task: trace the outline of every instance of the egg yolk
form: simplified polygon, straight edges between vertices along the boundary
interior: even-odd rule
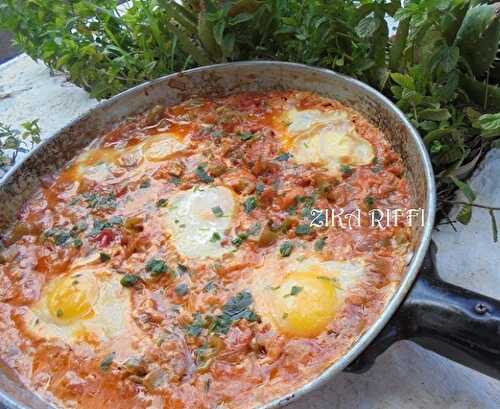
[[[171,155],[176,152],[184,149],[184,145],[180,142],[176,140],[174,135],[167,134],[165,135],[162,134],[151,138],[144,144],[143,149],[144,156],[150,161],[161,161],[167,159]]]
[[[95,303],[97,296],[97,292],[95,287],[89,278],[81,277],[78,274],[55,279],[51,284],[47,294],[47,307],[51,316],[56,319],[63,322],[71,322],[80,319],[86,319],[91,318],[94,314],[93,304]]]
[[[274,290],[273,305],[273,313],[276,324],[283,333],[293,337],[315,337],[325,330],[326,326],[335,318],[337,304],[336,292],[333,281],[325,277],[317,276],[310,272],[306,273],[290,273],[278,288]]]

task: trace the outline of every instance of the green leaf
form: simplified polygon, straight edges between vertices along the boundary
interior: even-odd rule
[[[414,81],[412,77],[406,74],[396,73],[391,73],[391,76],[392,80],[402,87],[405,88],[409,90],[415,91],[416,90]]]
[[[433,57],[431,61],[431,71],[433,71],[438,67],[442,69],[446,73],[451,72],[457,65],[459,59],[460,53],[458,47],[454,46],[450,47],[443,45],[439,50]]]
[[[461,224],[466,225],[470,222],[472,213],[472,206],[470,205],[464,205],[459,212],[456,218]]]
[[[486,130],[491,130],[495,129],[500,128],[500,112],[493,114],[485,114],[481,115],[478,119],[478,123],[479,123],[481,129]]]
[[[451,116],[451,115],[447,109],[424,109],[418,113],[419,119],[437,121],[444,121],[448,120]]]
[[[500,41],[500,19],[496,13],[496,7],[492,5],[482,4],[473,7],[468,10],[465,16],[457,35],[456,43],[460,49],[460,53],[467,61],[476,76],[481,75],[489,69],[495,59]]]
[[[406,46],[410,23],[408,18],[399,22],[398,28],[396,33],[392,41],[392,45],[390,49],[390,59],[389,66],[392,71],[401,71],[403,66],[403,53]]]
[[[355,29],[356,34],[362,38],[367,38],[371,36],[376,32],[380,25],[380,19],[376,17],[373,12],[363,18],[358,24]]]
[[[486,110],[497,111],[500,106],[500,87],[482,82],[461,73],[460,78],[460,86],[476,104]]]
[[[450,176],[450,177],[457,187],[463,192],[466,197],[470,202],[474,202],[476,200],[476,196],[475,194],[470,187],[466,182],[461,181],[454,176]]]

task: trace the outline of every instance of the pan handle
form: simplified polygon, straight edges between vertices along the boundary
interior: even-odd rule
[[[448,283],[441,279],[435,268],[435,245],[432,244],[413,287],[399,309],[379,335],[358,358],[345,369],[350,372],[364,372],[373,364],[377,356],[384,352],[391,344],[400,340],[410,340],[443,356],[500,380],[500,301]]]

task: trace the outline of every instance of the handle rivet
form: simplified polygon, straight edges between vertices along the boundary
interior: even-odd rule
[[[475,306],[474,308],[475,312],[481,315],[486,314],[484,313],[490,312],[490,307],[487,305],[481,302],[478,302]]]

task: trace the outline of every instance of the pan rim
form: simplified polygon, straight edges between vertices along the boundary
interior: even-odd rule
[[[409,263],[404,277],[396,290],[375,322],[359,337],[345,354],[317,376],[295,390],[260,406],[259,409],[270,409],[284,406],[296,400],[323,385],[343,370],[366,349],[393,316],[406,296],[417,276],[431,240],[436,208],[436,199],[435,180],[430,158],[422,138],[410,122],[398,107],[382,94],[363,82],[328,69],[309,66],[304,64],[279,61],[260,60],[256,61],[245,61],[217,64],[199,67],[171,74],[146,82],[122,92],[106,100],[101,102],[77,117],[52,135],[47,138],[8,171],[0,181],[0,188],[4,187],[18,171],[22,169],[29,158],[44,150],[48,143],[96,111],[104,109],[129,96],[135,94],[159,83],[167,82],[179,76],[184,76],[200,72],[209,72],[223,70],[228,67],[239,68],[260,66],[265,67],[276,66],[294,69],[298,72],[304,71],[342,80],[346,84],[358,89],[380,102],[397,117],[398,121],[406,128],[416,146],[420,158],[423,164],[426,183],[426,206],[424,216],[425,223],[421,238]],[[23,405],[0,388],[0,402],[9,408],[24,409]]]

